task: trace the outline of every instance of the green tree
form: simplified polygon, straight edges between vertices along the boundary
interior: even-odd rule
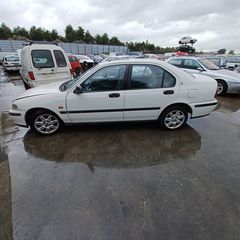
[[[76,37],[76,33],[72,26],[73,25],[67,25],[65,29],[65,38],[67,42],[74,42],[76,39],[77,41]]]
[[[31,41],[32,40],[37,41],[42,41],[47,39],[45,39],[46,37],[45,32],[42,28],[38,27],[40,28],[36,28],[35,26],[32,26],[30,29],[29,33]]]
[[[77,30],[75,32],[75,37],[76,39],[74,40],[79,40],[84,41],[85,35],[85,31],[80,25]]]
[[[12,34],[12,33],[11,29],[7,26],[6,25],[5,23],[2,23],[0,27],[0,39],[7,39],[11,38]]]
[[[52,41],[58,40],[59,38],[59,36],[57,30],[54,29],[51,31],[51,35]]]
[[[12,34],[13,35],[22,37],[29,38],[29,34],[27,30],[23,27],[17,26],[17,27],[13,29]]]
[[[113,45],[125,45],[115,36],[113,36],[109,41],[110,44]]]
[[[229,53],[229,54],[233,55],[234,54],[234,50],[230,50]]]
[[[95,37],[95,42],[98,44],[102,44],[102,40],[101,42],[102,39],[100,35],[101,34],[97,34]]]
[[[95,39],[94,38],[90,33],[88,30],[87,30],[84,37],[84,42],[87,43],[93,43]]]
[[[223,49],[220,49],[218,50],[218,54],[225,54],[226,53],[226,49],[224,47]]]
[[[109,38],[107,33],[105,33],[101,36],[101,40],[102,44],[109,44]]]

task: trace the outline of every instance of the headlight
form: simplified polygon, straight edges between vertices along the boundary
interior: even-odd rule
[[[12,104],[12,110],[16,110],[18,108],[16,104]]]

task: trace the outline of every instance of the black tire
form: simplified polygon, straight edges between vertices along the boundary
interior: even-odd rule
[[[31,116],[29,120],[29,124],[32,130],[37,134],[46,136],[55,134],[61,130],[63,126],[63,123],[61,119],[55,114],[49,111],[45,110],[41,110],[34,112]],[[42,126],[42,131],[41,129]]]
[[[30,89],[30,86],[23,80],[22,79],[25,89],[26,90]]]
[[[159,123],[162,128],[169,130],[174,130],[178,129],[182,127],[186,124],[188,117],[188,113],[186,109],[184,107],[176,105],[177,106],[172,106],[165,109],[161,114],[158,120]],[[173,114],[172,115],[172,116],[169,115]]]
[[[226,94],[227,92],[228,87],[227,86],[226,82],[222,80],[217,80],[217,85],[218,83],[217,90],[217,94],[218,96],[222,96]]]

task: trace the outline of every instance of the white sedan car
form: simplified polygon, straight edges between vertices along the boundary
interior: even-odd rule
[[[157,120],[162,127],[171,130],[178,129],[184,125],[189,117],[194,118],[202,117],[210,114],[216,106],[217,102],[215,98],[217,87],[217,83],[208,77],[200,75],[193,76],[176,67],[164,62],[157,60],[133,59],[115,61],[98,65],[88,71],[77,79],[70,80],[61,84],[57,83],[41,86],[28,90],[19,97],[13,101],[12,108],[9,113],[18,126],[29,127],[38,134],[47,135],[55,133],[61,129],[65,124],[69,124],[91,122],[103,122]]]

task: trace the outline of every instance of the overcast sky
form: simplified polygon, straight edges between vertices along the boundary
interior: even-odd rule
[[[50,30],[54,28],[61,34],[64,35],[64,30],[67,24],[71,24],[74,27],[81,26],[85,29],[88,29],[93,35],[106,32],[111,36],[117,35],[121,41],[149,41],[161,46],[177,46],[179,38],[188,35],[198,39],[196,46],[197,50],[216,50],[221,48],[234,49],[240,49],[240,30],[239,26],[240,10],[240,0],[143,0],[54,0],[6,0],[1,2],[0,7],[0,22],[5,22],[10,28],[18,26],[29,28],[33,25]]]

